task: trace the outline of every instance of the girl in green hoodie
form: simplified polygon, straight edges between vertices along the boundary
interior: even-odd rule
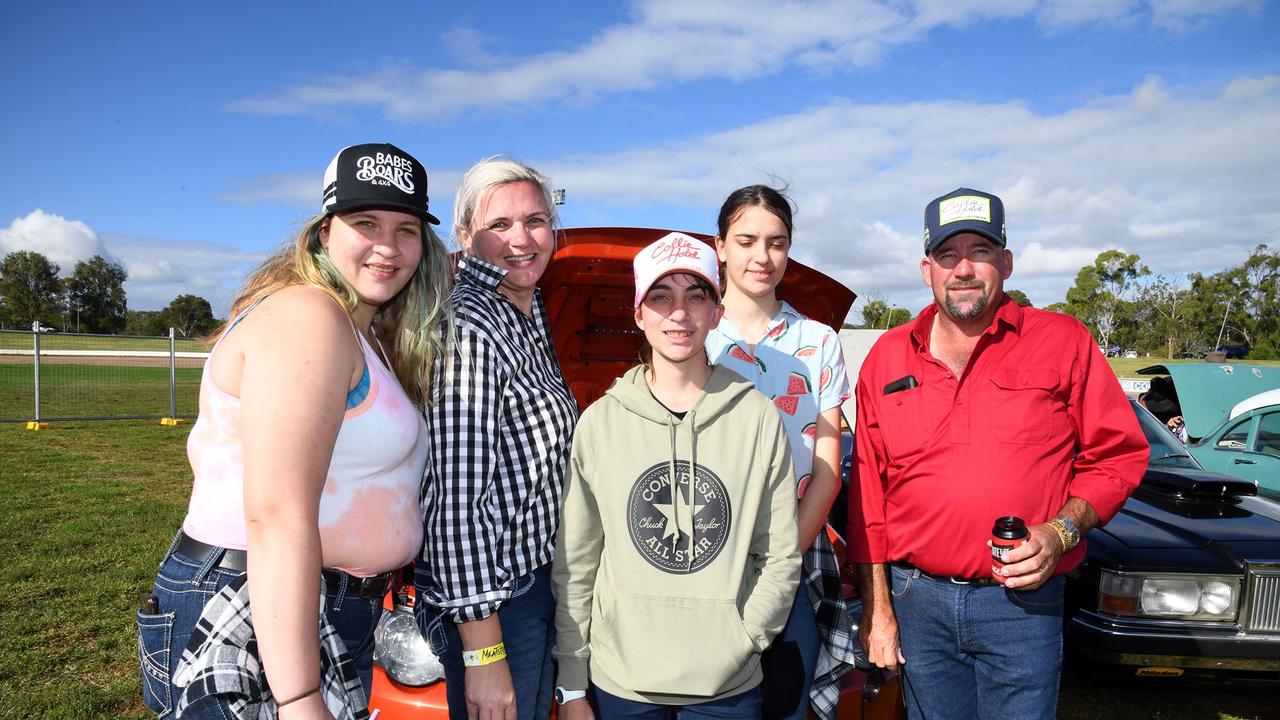
[[[797,587],[800,564],[795,519],[794,480],[788,441],[776,408],[747,382],[727,368],[709,365],[703,343],[722,315],[715,252],[704,242],[673,232],[640,251],[634,262],[636,281],[635,320],[648,342],[643,363],[629,371],[583,414],[575,433],[552,577],[557,603],[558,696],[561,720],[590,720],[594,713],[583,696],[589,686],[595,690],[595,709],[603,718],[666,717],[674,705],[680,717],[755,718],[760,716],[760,655],[785,623]]]

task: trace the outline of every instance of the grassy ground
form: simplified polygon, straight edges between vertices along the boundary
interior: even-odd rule
[[[0,655],[0,718],[148,718],[141,702],[133,615],[139,594],[146,591],[159,558],[184,513],[191,483],[184,448],[190,425],[162,428],[156,422],[55,423],[48,431],[31,432],[12,425],[0,425],[0,516],[9,520],[0,526]],[[1260,720],[1278,715],[1275,690],[1209,687],[1093,685],[1069,672],[1064,675],[1060,716],[1069,720],[1120,718],[1158,718],[1164,720]]]
[[[116,365],[83,365],[41,364],[41,418],[91,417],[100,415],[165,417],[169,412],[169,372],[167,367],[140,367]],[[33,368],[29,364],[0,364],[0,419],[32,420],[34,412]],[[195,415],[198,409],[198,389],[201,370],[197,368],[177,368],[175,372],[177,411],[179,415]]]
[[[143,718],[148,715],[141,703],[133,615],[139,594],[147,590],[156,565],[183,512],[191,485],[183,447],[190,426],[165,427],[149,422],[56,423],[49,431],[31,432],[14,425],[0,425],[0,516],[6,519],[0,530],[0,639],[0,718]]]
[[[1168,360],[1158,357],[1133,359],[1111,358],[1107,360],[1118,377],[1138,378],[1143,376],[1138,374],[1138,370],[1155,365],[1164,365],[1186,363],[1203,363],[1203,360]],[[1280,360],[1232,360],[1229,364],[1247,364],[1271,366],[1280,366]]]
[[[160,351],[167,352],[169,348],[168,338],[123,337],[113,336],[91,336],[56,333],[41,333],[41,350],[99,350],[122,351]],[[0,332],[0,350],[32,350],[33,346],[32,334],[28,332],[6,332]],[[197,340],[187,339],[178,339],[175,343],[175,350],[179,352],[208,352],[209,346]]]

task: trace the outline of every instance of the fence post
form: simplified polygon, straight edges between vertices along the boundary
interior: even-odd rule
[[[33,348],[34,416],[34,421],[26,423],[27,430],[39,430],[47,428],[47,424],[41,421],[41,374],[40,355],[41,337],[39,320],[32,322]]]
[[[175,426],[183,422],[177,418],[176,405],[176,335],[174,327],[170,327],[168,332],[169,344],[169,415],[161,420],[161,425],[170,426]]]

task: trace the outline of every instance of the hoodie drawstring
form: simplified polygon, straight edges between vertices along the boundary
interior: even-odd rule
[[[670,452],[668,474],[670,485],[670,505],[672,522],[676,525],[675,530],[672,536],[672,551],[676,549],[678,542],[680,528],[678,500],[679,496],[678,487],[678,477],[676,467],[677,444],[676,437],[676,428],[672,416],[668,411],[666,419],[669,435]]]
[[[677,427],[670,412],[666,417],[669,434],[670,453],[668,474],[671,485],[671,516],[676,527],[672,540],[672,550],[677,549],[680,531],[687,529],[687,546],[686,569],[692,570],[694,547],[694,537],[696,533],[694,513],[695,504],[697,455],[696,446],[696,435],[694,428],[696,417],[695,411],[691,409],[682,422],[689,430],[691,454],[688,483],[690,496],[685,504],[680,502],[679,481],[677,470]],[[682,513],[687,513],[687,517],[682,517]]]
[[[694,516],[696,484],[697,451],[696,446],[696,434],[694,430],[696,417],[694,409],[690,409],[685,421],[689,428],[691,454],[689,478],[689,529],[687,569],[692,571],[692,561],[693,557],[695,528],[696,519]]]

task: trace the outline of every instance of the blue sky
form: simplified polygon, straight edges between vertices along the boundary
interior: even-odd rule
[[[963,184],[1003,196],[1016,269],[1010,282],[1040,306],[1061,300],[1079,268],[1108,247],[1138,253],[1151,269],[1173,279],[1237,264],[1259,243],[1280,243],[1280,9],[1263,0],[848,0],[841,2],[642,0],[626,3],[375,3],[364,8],[337,2],[50,2],[0,5],[0,88],[7,99],[0,142],[0,252],[41,250],[69,271],[76,261],[100,252],[126,265],[131,309],[159,309],[180,292],[203,295],[223,313],[238,280],[319,206],[321,174],[337,148],[358,142],[393,141],[428,165],[433,212],[447,220],[458,176],[473,162],[494,153],[512,154],[541,169],[567,191],[564,226],[625,225],[712,232],[719,203],[736,186],[784,181],[798,206],[794,256],[823,269],[859,293],[916,310],[929,301],[918,275],[921,211],[928,200]]]

